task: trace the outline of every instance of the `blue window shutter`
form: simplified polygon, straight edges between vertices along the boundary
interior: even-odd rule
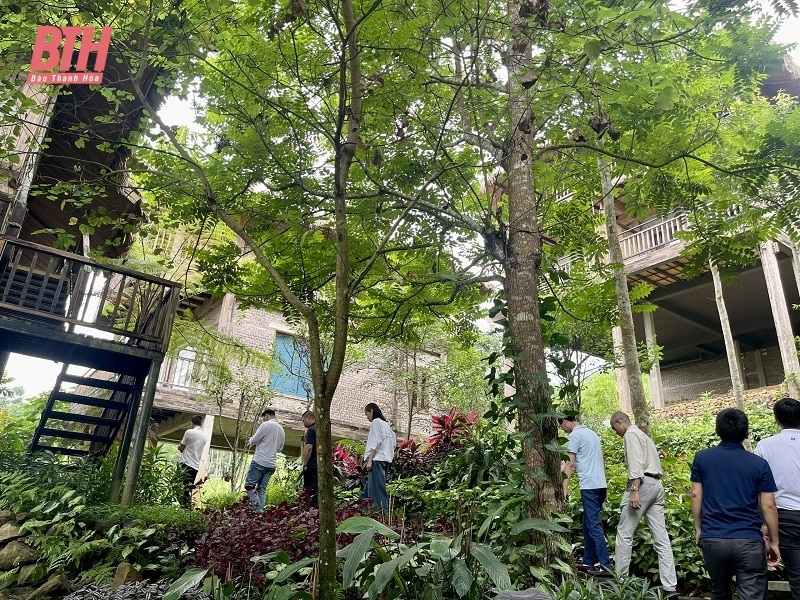
[[[310,385],[310,377],[308,371],[308,367],[301,358],[295,347],[294,341],[291,336],[278,333],[275,339],[273,355],[276,363],[270,374],[270,387],[273,391],[304,398],[307,394],[303,384]]]

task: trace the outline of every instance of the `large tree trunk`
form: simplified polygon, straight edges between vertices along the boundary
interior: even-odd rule
[[[613,268],[613,276],[622,336],[623,359],[630,392],[633,416],[637,426],[648,435],[650,435],[650,416],[642,381],[631,306],[623,257],[619,241],[616,217],[614,191],[610,165],[602,154],[598,159],[601,181],[607,238],[610,258]]]
[[[724,338],[726,351],[734,396],[737,408],[744,410],[744,397],[743,386],[737,351],[735,346],[722,289],[722,284],[718,269],[713,260],[709,262],[712,275],[715,293],[715,297]]]
[[[527,21],[519,16],[520,4],[512,0],[507,4],[512,32],[507,54],[510,132],[505,164],[508,177],[508,242],[504,264],[510,341],[514,356],[514,371],[516,398],[519,403],[519,428],[524,433],[523,452],[526,465],[526,483],[534,492],[526,507],[527,516],[548,519],[561,505],[561,479],[559,453],[546,449],[547,444],[557,439],[557,425],[554,418],[541,416],[552,411],[539,310],[539,271],[541,260],[541,237],[538,224],[536,195],[531,164],[533,146],[532,125],[534,115],[530,107],[530,92],[520,84],[520,78],[532,70],[532,53]],[[551,537],[535,533],[535,541],[546,550],[539,563],[546,566],[557,553]],[[547,477],[536,477],[544,472]]]

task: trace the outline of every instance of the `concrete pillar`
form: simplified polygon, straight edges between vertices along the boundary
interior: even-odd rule
[[[788,307],[785,296],[775,253],[775,244],[771,242],[765,242],[760,244],[759,250],[777,335],[784,371],[784,376],[788,386],[789,394],[793,397],[800,397],[800,386],[798,380],[800,369],[794,335],[792,330]]]
[[[740,343],[734,339],[734,346],[738,371],[740,375],[741,384],[744,391],[748,389],[745,370],[744,365],[743,354],[741,350]]]
[[[210,465],[210,456],[211,444],[214,426],[215,418],[214,414],[205,414],[203,420],[202,429],[206,436],[206,443],[201,456],[200,466],[195,483],[202,481],[207,477]],[[202,486],[197,486],[192,493],[192,507],[201,507]]]
[[[655,357],[649,373],[649,384],[651,404],[653,408],[659,409],[664,407],[664,400],[660,368],[660,361],[655,355],[656,337],[654,325],[654,312],[643,313],[645,335],[647,347],[651,357]]]
[[[220,309],[218,329],[221,333],[230,334],[232,330],[236,308],[236,299],[235,294],[229,292],[224,295],[222,299]]]
[[[793,242],[788,242],[788,245],[791,250],[791,258],[795,283],[797,290],[800,291],[800,252],[797,247]]]
[[[615,362],[617,366],[615,368],[620,407],[620,410],[630,414],[632,410],[632,404],[630,391],[627,374],[624,364],[623,352],[622,348],[623,344],[623,340],[621,327],[616,326],[612,328],[612,336],[614,351]]]
[[[756,365],[759,387],[766,387],[766,380],[764,368],[763,363],[762,354],[766,350],[754,350],[754,356]]]

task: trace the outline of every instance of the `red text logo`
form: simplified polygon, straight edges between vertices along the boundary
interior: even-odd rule
[[[102,27],[99,41],[94,41],[94,27],[66,26],[62,27],[48,26],[38,26],[27,82],[41,84],[101,84],[112,33],[112,27]],[[88,58],[91,53],[95,54],[94,68],[92,72],[87,71]],[[72,64],[76,45],[78,50],[77,63]]]

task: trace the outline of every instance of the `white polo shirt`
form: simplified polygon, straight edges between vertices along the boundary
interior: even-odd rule
[[[202,456],[206,443],[206,435],[201,427],[194,427],[185,432],[180,444],[185,446],[180,458],[180,462],[196,470],[199,470]]]
[[[778,489],[774,495],[777,508],[788,510],[800,510],[800,429],[783,429],[777,435],[771,436],[760,441],[755,448],[755,454],[765,459],[769,464]]]

